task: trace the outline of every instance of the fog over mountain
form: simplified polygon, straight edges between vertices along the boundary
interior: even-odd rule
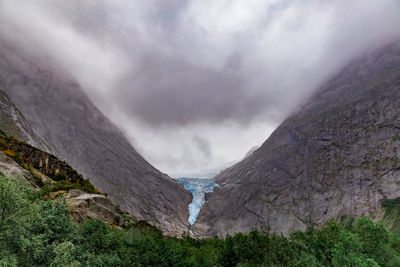
[[[138,150],[155,166],[166,172],[196,171],[242,158],[251,147],[261,144],[280,122],[325,81],[333,76],[350,61],[368,50],[375,48],[400,36],[400,0],[339,0],[327,1],[309,0],[297,1],[275,0],[268,1],[254,0],[143,0],[0,0],[0,35],[12,42],[24,43],[27,49],[34,47],[31,53],[40,53],[41,48],[72,73],[99,108],[119,126]]]

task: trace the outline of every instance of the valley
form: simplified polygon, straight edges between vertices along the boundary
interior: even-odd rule
[[[319,267],[398,267],[400,261],[400,0],[305,1],[137,0],[96,1],[92,0],[0,0],[0,266],[11,267],[189,266],[194,267],[302,266]]]

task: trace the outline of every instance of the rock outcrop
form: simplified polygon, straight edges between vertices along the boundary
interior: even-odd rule
[[[36,184],[36,183],[34,178],[30,172],[23,168],[16,162],[11,158],[6,155],[2,152],[0,150],[0,173],[8,177],[19,179],[19,180],[28,182],[31,186],[37,189],[40,187]]]
[[[210,195],[195,224],[194,231],[197,236],[225,235],[237,232],[247,232],[253,228],[269,225],[274,232],[281,232],[285,234],[296,229],[305,230],[307,226],[318,225],[331,218],[339,218],[345,215],[357,217],[363,215],[374,217],[382,215],[380,201],[400,197],[400,43],[396,42],[374,52],[365,55],[345,68],[342,72],[324,86],[299,110],[285,120],[261,147],[242,161],[218,175],[215,180],[220,186]]]
[[[71,210],[71,214],[76,221],[81,222],[90,219],[98,219],[103,221],[110,225],[116,226],[122,228],[126,227],[129,221],[133,220],[128,216],[130,215],[125,214],[115,205],[106,196],[98,194],[89,194],[80,190],[74,189],[69,191],[66,195],[66,203]]]
[[[20,141],[12,137],[7,136],[0,132],[0,150],[9,150],[14,157],[17,153],[21,158],[21,162],[29,166],[38,171],[44,175],[48,177],[54,177],[61,173],[65,179],[67,179],[73,183],[77,182],[83,179],[83,176],[73,169],[69,164],[64,161],[58,159],[58,158],[51,154],[34,147],[26,143]]]
[[[8,95],[17,108],[23,113],[35,132],[51,147],[52,151],[57,157],[67,161],[75,169],[91,180],[95,187],[108,194],[113,201],[136,218],[144,220],[163,229],[166,234],[179,235],[188,230],[188,212],[187,207],[191,200],[190,194],[178,183],[152,166],[142,157],[135,150],[117,127],[108,120],[93,104],[76,81],[66,72],[45,56],[32,55],[0,39],[0,86]]]

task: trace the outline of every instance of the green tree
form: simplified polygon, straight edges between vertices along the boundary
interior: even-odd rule
[[[71,267],[76,267],[80,266],[80,263],[76,260],[74,256],[75,252],[75,245],[69,241],[68,241],[61,243],[55,247],[53,251],[54,255],[55,256],[53,261],[51,262],[50,267],[56,267],[60,266]]]
[[[24,213],[26,207],[29,201],[32,190],[25,185],[17,179],[9,178],[5,177],[1,172],[0,174],[0,231],[4,231],[7,225],[11,225],[10,221],[20,216]]]
[[[104,251],[109,248],[110,240],[110,230],[108,226],[102,221],[96,219],[92,219],[86,221],[82,226],[79,232],[80,239],[83,246],[87,251],[97,253]]]
[[[232,237],[228,235],[226,238],[223,246],[220,253],[219,263],[223,266],[236,266],[238,262],[238,258],[234,249],[234,241]]]
[[[336,243],[332,249],[332,262],[334,266],[356,266],[375,267],[379,266],[374,259],[370,258],[364,254],[363,255],[362,244],[359,238],[356,234],[349,232],[341,231],[339,239],[341,240]]]

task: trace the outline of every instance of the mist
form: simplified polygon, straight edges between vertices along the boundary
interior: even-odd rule
[[[0,35],[12,42],[22,42],[28,47],[33,43],[51,56],[74,76],[95,104],[123,130],[136,149],[157,168],[168,173],[199,171],[242,158],[254,145],[261,145],[282,120],[326,81],[337,73],[347,64],[362,54],[400,37],[400,0],[334,0],[330,1],[306,0],[297,1],[275,0],[268,1],[254,0],[148,0],[144,1],[128,0],[0,0]]]

